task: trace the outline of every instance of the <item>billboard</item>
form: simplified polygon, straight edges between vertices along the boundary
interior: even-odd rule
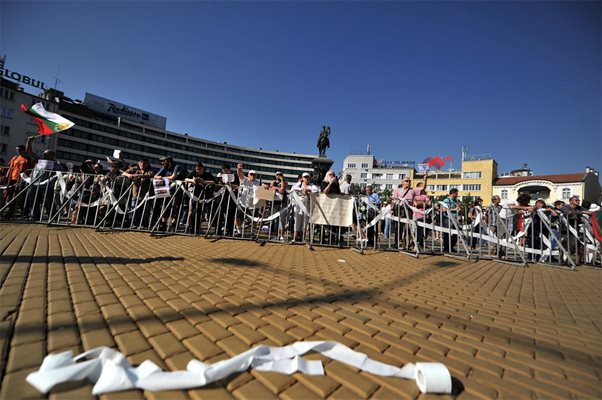
[[[115,117],[119,117],[123,119],[147,125],[165,130],[166,128],[166,118],[158,115],[111,100],[86,92],[84,100],[85,105],[91,109],[101,113],[107,114]]]

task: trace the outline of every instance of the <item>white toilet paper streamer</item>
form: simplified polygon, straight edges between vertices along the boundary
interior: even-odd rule
[[[283,347],[273,347],[261,345],[228,359],[210,365],[194,359],[189,362],[185,371],[163,372],[161,368],[148,359],[137,367],[132,367],[122,353],[107,347],[99,347],[74,357],[70,351],[46,356],[39,370],[28,375],[26,381],[42,393],[46,393],[59,383],[81,380],[86,378],[95,384],[92,391],[93,395],[132,389],[140,389],[153,391],[197,388],[226,377],[236,372],[242,372],[252,367],[259,371],[276,372],[289,375],[298,372],[310,375],[325,375],[321,360],[306,360],[300,356],[310,351],[318,352],[330,358],[375,375],[414,379],[422,393],[451,393],[452,386],[450,373],[444,365],[439,363],[425,363],[407,364],[400,368],[372,360],[367,355],[354,351],[340,343],[328,341],[299,342]]]

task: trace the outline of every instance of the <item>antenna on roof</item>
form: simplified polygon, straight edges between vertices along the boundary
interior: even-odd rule
[[[367,146],[367,155],[371,155],[371,146],[369,143]]]

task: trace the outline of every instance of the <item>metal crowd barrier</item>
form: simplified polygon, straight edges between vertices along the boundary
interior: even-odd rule
[[[513,218],[503,218],[498,209],[475,207],[461,210],[457,215],[449,210],[443,202],[432,202],[419,209],[403,200],[383,206],[373,203],[365,196],[346,197],[352,201],[352,223],[348,225],[319,223],[312,216],[316,211],[317,197],[291,191],[270,201],[253,201],[252,190],[242,186],[238,188],[227,185],[172,182],[164,196],[155,194],[150,179],[133,181],[125,177],[38,170],[34,169],[22,174],[17,182],[0,181],[0,219],[28,221],[53,225],[91,227],[101,230],[130,230],[146,232],[155,235],[179,235],[304,244],[310,246],[334,246],[359,250],[397,251],[414,256],[443,255],[468,259],[492,259],[524,265],[532,261],[558,267],[575,269],[577,265],[600,266],[602,262],[600,242],[595,238],[588,216],[579,214],[562,215],[541,209],[527,213],[522,211],[521,226],[516,225]],[[0,178],[8,176],[8,169],[0,169]]]

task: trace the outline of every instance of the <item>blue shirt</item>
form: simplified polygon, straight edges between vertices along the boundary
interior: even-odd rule
[[[442,201],[451,209],[457,207],[457,202],[456,200],[449,197],[448,197]],[[451,211],[452,216],[455,218],[457,218],[457,211]],[[447,211],[445,210],[443,210],[445,215],[447,216]]]

